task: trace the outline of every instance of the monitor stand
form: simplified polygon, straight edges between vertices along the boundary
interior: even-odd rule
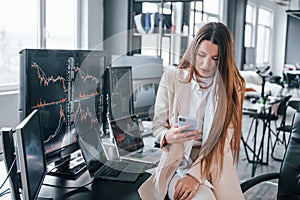
[[[65,157],[64,158],[54,162],[54,166],[51,168],[50,166],[50,172],[49,170],[48,175],[58,176],[66,179],[70,179],[74,180],[78,178],[86,169],[86,164],[82,156],[75,157],[74,159],[70,159],[71,157],[71,155],[69,155]]]

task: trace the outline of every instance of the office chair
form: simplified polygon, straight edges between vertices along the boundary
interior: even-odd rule
[[[286,112],[289,107],[290,107],[296,110],[296,111],[300,111],[300,101],[296,100],[291,100],[286,103],[286,106],[279,107],[278,110],[282,115],[282,119],[280,124],[279,127],[276,128],[276,137],[274,143],[272,147],[271,156],[274,160],[278,161],[282,161],[282,159],[275,156],[274,154],[277,143],[279,142],[284,145],[285,149],[286,150],[289,139],[286,139],[286,133],[288,133],[290,139],[291,126],[291,124],[286,124]],[[283,133],[282,138],[281,140],[279,137],[281,132]]]
[[[287,73],[286,72],[285,77],[287,85],[287,92],[290,93],[292,91],[293,94],[296,89],[297,96],[299,96],[300,80],[300,79],[299,75]]]
[[[281,77],[276,75],[272,75],[269,80],[270,83],[274,83],[279,85],[283,87],[284,87],[284,82]]]
[[[300,111],[300,100],[291,100],[290,102],[289,100],[288,106],[296,110],[296,111]]]
[[[299,200],[300,198],[300,155],[300,112],[297,112],[294,114],[291,132],[291,137],[280,169],[279,173],[271,173],[259,175],[245,181],[240,185],[243,193],[244,193],[251,188],[256,185],[265,181],[274,179],[278,179],[277,200]]]

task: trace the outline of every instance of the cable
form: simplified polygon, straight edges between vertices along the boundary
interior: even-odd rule
[[[0,193],[0,197],[1,197],[5,195],[10,193],[11,192],[9,187],[8,189],[7,187],[7,189]]]
[[[80,186],[73,186],[75,187],[71,186],[63,186],[53,185],[45,183],[42,184],[45,186],[54,187],[68,189],[76,189],[83,188],[93,183],[94,182],[94,178],[93,180],[89,182],[84,185]]]
[[[9,177],[12,170],[16,162],[16,158],[15,157],[14,161],[13,161],[11,166],[9,170],[5,179],[0,187],[1,190],[3,186]]]

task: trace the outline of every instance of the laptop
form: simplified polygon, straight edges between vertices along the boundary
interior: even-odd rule
[[[83,157],[86,163],[89,172],[91,177],[95,179],[110,180],[114,181],[131,182],[135,182],[139,176],[146,168],[146,164],[142,163],[117,160],[108,160],[107,153],[102,143],[99,133],[100,132],[96,129],[91,129],[87,132],[78,136],[78,143],[81,149]]]
[[[154,137],[153,140],[153,147],[145,146],[144,141],[140,134],[140,130],[138,121],[136,115],[132,115],[121,118],[113,120],[110,120],[109,125],[110,132],[113,136],[115,146],[120,159],[127,160],[135,161],[150,164],[156,164],[159,162],[162,152],[160,148],[154,148]],[[151,139],[151,137],[147,138],[147,139]]]

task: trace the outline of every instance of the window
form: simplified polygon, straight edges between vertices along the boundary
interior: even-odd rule
[[[256,12],[254,5],[252,5],[248,4],[246,8],[246,17],[245,34],[245,44],[244,42],[245,47],[254,47],[255,43],[254,42],[255,20]]]
[[[4,0],[0,2],[0,67],[1,71],[0,76],[0,80],[1,90],[10,89],[17,89],[17,84],[19,80],[19,51],[24,48],[37,48],[37,19],[36,15],[37,11],[37,5],[36,0],[28,0],[24,1],[20,0]]]
[[[221,21],[221,12],[222,4],[220,0],[204,0],[202,1],[196,1],[195,9],[196,11],[195,18],[195,22],[194,20],[194,16],[192,15],[190,15],[190,24],[195,24],[195,32],[204,24],[202,23],[212,22],[216,22]],[[192,12],[194,9],[194,2],[191,2],[191,13],[194,13]],[[192,34],[193,34],[192,30],[191,33]]]
[[[45,5],[38,2],[44,2],[43,0],[28,0],[24,1],[20,0],[2,0],[0,3],[0,67],[1,71],[0,76],[0,91],[15,89],[18,89],[19,75],[19,50],[26,48],[43,48],[41,47],[60,49],[74,49],[76,42],[76,7],[77,0],[67,0],[63,1],[57,0],[45,0]],[[46,30],[46,34],[42,34],[37,31],[39,27]],[[38,38],[42,37],[41,41],[45,41],[47,45],[38,43]],[[43,20],[37,20],[44,17],[46,19],[44,24]],[[39,12],[43,16],[37,16]],[[40,12],[45,10],[47,12]]]
[[[270,52],[272,21],[272,12],[266,9],[261,7],[257,7],[251,4],[247,4],[246,13],[245,36],[244,41],[244,45],[246,48],[246,61],[249,56],[248,54],[251,54],[251,58],[255,58],[255,62],[250,64],[263,65],[268,65],[270,62]],[[254,53],[252,50],[255,50],[255,56]],[[247,60],[246,63],[247,65]]]
[[[257,63],[260,64],[268,64],[270,60],[270,45],[271,33],[271,29],[272,13],[269,11],[265,9],[261,8],[259,8],[258,13],[258,17],[257,36],[257,49],[256,47],[257,53]]]
[[[75,36],[76,30],[75,31],[76,25],[76,0],[60,1],[62,0],[47,0],[46,3],[46,48],[57,49],[75,49],[76,40]]]

